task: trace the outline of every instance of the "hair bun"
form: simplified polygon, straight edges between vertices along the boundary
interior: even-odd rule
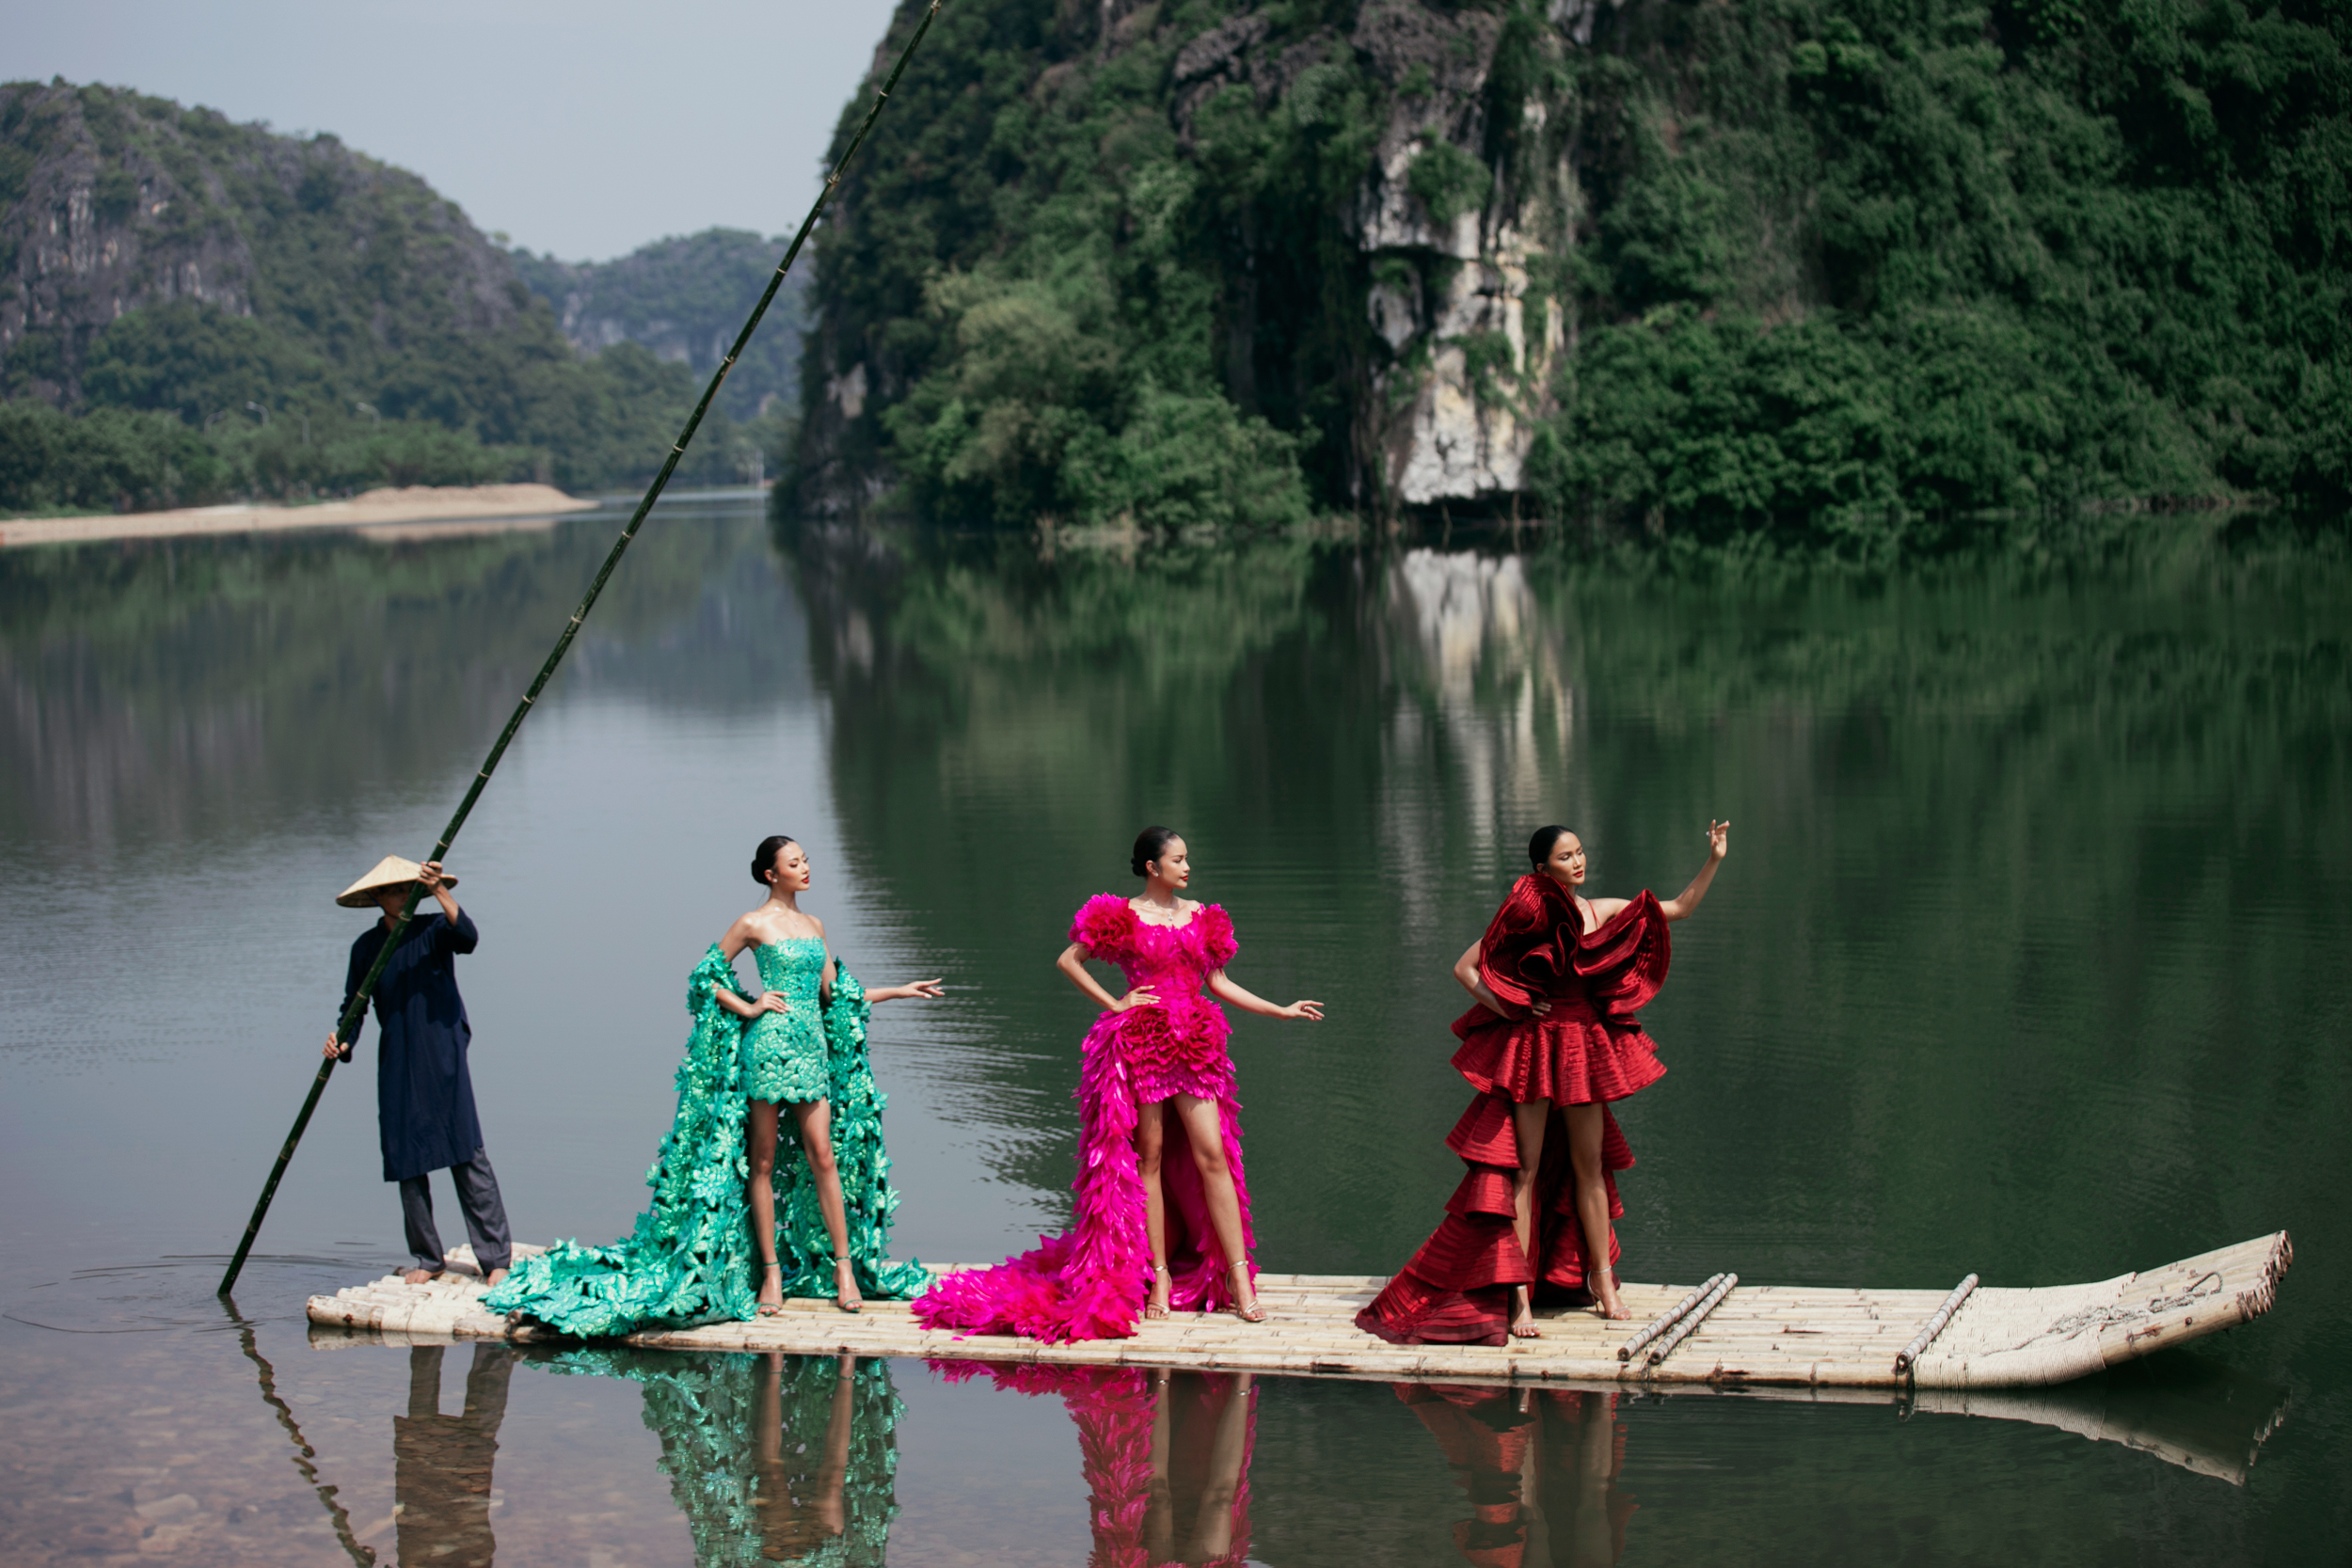
[[[1158,859],[1168,844],[1180,838],[1180,834],[1169,829],[1157,825],[1145,828],[1136,838],[1131,857],[1131,875],[1139,878],[1147,877],[1149,864]]]

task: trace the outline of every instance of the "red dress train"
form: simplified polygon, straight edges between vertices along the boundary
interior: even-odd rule
[[[1549,876],[1533,873],[1520,878],[1487,928],[1480,973],[1497,998],[1520,1015],[1504,1019],[1476,1005],[1452,1026],[1463,1042],[1451,1060],[1478,1094],[1445,1141],[1469,1168],[1446,1207],[1446,1217],[1406,1265],[1356,1319],[1359,1327],[1393,1342],[1506,1342],[1512,1288],[1533,1284],[1539,1294],[1584,1291],[1589,1261],[1578,1216],[1562,1106],[1621,1100],[1657,1081],[1666,1070],[1634,1015],[1661,988],[1671,957],[1667,922],[1655,895],[1645,891],[1596,931],[1584,934],[1572,893]],[[1513,1105],[1541,1099],[1553,1102],[1537,1172],[1531,1249],[1523,1250],[1515,1235],[1512,1187],[1519,1158]],[[1604,1110],[1602,1176],[1612,1220],[1623,1214],[1614,1174],[1635,1163],[1615,1118]],[[1551,1005],[1541,1018],[1525,1011],[1539,997]],[[1611,1267],[1618,1259],[1613,1231]]]

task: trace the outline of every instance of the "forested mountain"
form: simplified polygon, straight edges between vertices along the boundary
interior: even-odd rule
[[[297,496],[386,483],[536,477],[577,489],[621,483],[658,466],[700,386],[691,369],[627,341],[583,356],[516,275],[513,260],[420,178],[350,150],[330,135],[295,138],[128,90],[58,83],[0,85],[0,507],[153,505],[205,501],[230,494]],[[722,424],[698,438],[691,478],[732,478],[748,436]]]
[[[1874,549],[1933,542],[2081,505],[2267,494],[2341,509],[2351,483],[2352,8],[2338,0],[2141,0],[2104,7],[2061,0],[956,0],[941,15],[851,172],[820,243],[793,486],[802,511],[853,513],[883,505],[961,518],[1278,519],[1319,509],[1525,510],[1634,529]],[[905,0],[878,71],[923,9]]]
[[[789,243],[746,230],[714,228],[694,234],[655,241],[624,257],[602,262],[567,262],[517,248],[510,253],[517,274],[532,292],[551,304],[564,336],[581,352],[593,354],[627,341],[642,344],[661,359],[682,363],[703,379],[715,370]],[[750,420],[780,404],[795,407],[807,269],[798,268],[786,279],[757,333],[723,386],[718,405],[739,420]]]

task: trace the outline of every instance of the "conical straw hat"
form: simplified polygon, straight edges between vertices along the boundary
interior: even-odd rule
[[[336,901],[340,906],[357,909],[373,907],[375,902],[373,895],[378,890],[405,886],[420,879],[422,868],[419,863],[398,856],[387,856],[370,871],[337,896]],[[453,876],[443,875],[442,885],[454,888],[458,879]]]

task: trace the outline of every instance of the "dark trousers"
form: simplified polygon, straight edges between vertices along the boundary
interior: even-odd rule
[[[478,1265],[485,1275],[510,1264],[512,1250],[511,1232],[497,1180],[485,1149],[477,1148],[470,1160],[449,1167]],[[434,1220],[428,1176],[421,1175],[399,1181],[406,1241],[418,1267],[440,1271],[445,1257]]]

